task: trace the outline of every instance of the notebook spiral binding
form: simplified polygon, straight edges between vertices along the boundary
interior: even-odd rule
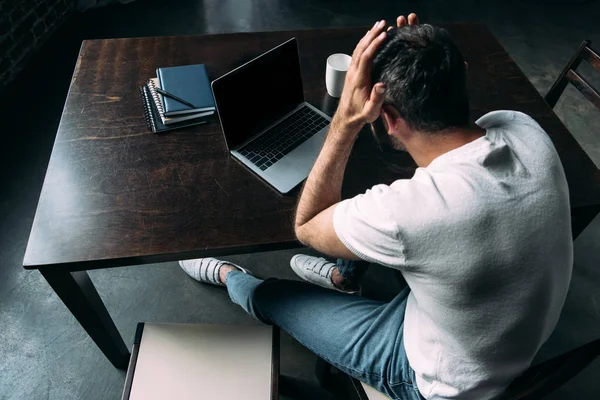
[[[156,90],[155,77],[154,79],[150,79],[147,84],[148,88],[153,99],[156,105],[156,107],[161,118],[161,119],[164,118],[164,110],[161,99],[160,100],[159,94]]]
[[[139,87],[140,94],[142,98],[143,103],[144,115],[148,128],[153,132],[157,132],[156,121],[154,120],[154,116],[151,109],[150,110],[152,100],[150,100],[149,89],[145,85]]]

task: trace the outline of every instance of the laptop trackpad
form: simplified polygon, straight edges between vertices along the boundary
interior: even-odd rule
[[[264,177],[268,179],[280,192],[287,193],[307,177],[321,149],[324,139],[323,133],[327,130],[323,130],[303,143],[272,166],[263,172]]]

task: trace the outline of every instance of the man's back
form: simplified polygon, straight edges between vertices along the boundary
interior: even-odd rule
[[[340,204],[334,217],[336,231],[344,244],[362,258],[402,270],[411,291],[407,303],[404,330],[405,348],[411,366],[415,371],[420,392],[427,398],[488,398],[496,394],[529,365],[535,354],[554,329],[566,296],[572,268],[572,244],[567,183],[558,156],[550,140],[537,123],[524,114],[501,110],[483,117],[476,123],[488,131],[485,136],[436,158],[427,168],[419,168],[412,180],[397,181],[390,186],[378,185],[363,195]]]

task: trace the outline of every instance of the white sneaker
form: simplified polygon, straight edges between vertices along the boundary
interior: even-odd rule
[[[235,267],[246,274],[252,275],[249,271],[233,263],[208,257],[209,258],[203,258],[179,261],[179,264],[184,271],[192,278],[200,282],[220,286],[226,286],[221,281],[219,277],[219,272],[222,265],[227,264]]]
[[[299,254],[292,256],[290,261],[290,265],[293,271],[301,278],[306,281],[328,289],[332,289],[349,294],[356,294],[360,295],[361,291],[360,284],[358,290],[352,291],[343,290],[334,285],[332,281],[332,276],[333,270],[337,267],[335,263],[330,262],[323,258]]]

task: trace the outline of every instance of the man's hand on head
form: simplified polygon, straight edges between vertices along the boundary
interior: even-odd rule
[[[386,23],[382,20],[376,23],[358,43],[352,55],[352,61],[347,73],[343,91],[338,109],[332,123],[333,129],[329,131],[354,139],[364,124],[374,122],[380,115],[384,100],[385,86],[380,82],[373,84],[371,80],[371,72],[373,60],[379,48],[387,38],[385,31]],[[419,23],[417,15],[411,12],[408,17],[400,16],[395,20],[398,28],[408,25],[414,25]]]
[[[294,227],[296,235],[301,242],[322,252],[339,258],[358,259],[337,236],[334,225],[334,212],[341,199],[341,190],[344,173],[354,141],[363,125],[374,121],[379,117],[384,100],[385,86],[379,82],[372,86],[371,73],[373,60],[377,51],[387,37],[385,21],[379,21],[359,42],[352,56],[352,61],[347,74],[344,88],[336,114],[331,124],[327,138],[315,163],[307,179],[298,204]],[[419,22],[415,14],[410,14],[407,19],[402,16],[397,18],[398,27]]]
[[[376,23],[358,43],[352,55],[352,60],[347,72],[344,86],[337,112],[334,117],[330,131],[335,134],[350,135],[353,139],[365,124],[374,121],[380,114],[384,98],[385,88],[383,84],[378,83],[373,86],[370,78],[373,59],[379,47],[386,40],[385,21],[381,20]]]

